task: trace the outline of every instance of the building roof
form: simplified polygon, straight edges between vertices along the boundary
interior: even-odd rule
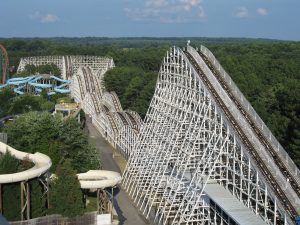
[[[260,216],[255,214],[250,208],[248,208],[228,191],[224,187],[217,183],[208,183],[205,188],[204,191],[209,197],[212,200],[220,207],[222,208],[222,210],[238,224],[243,225],[261,225],[266,224]]]

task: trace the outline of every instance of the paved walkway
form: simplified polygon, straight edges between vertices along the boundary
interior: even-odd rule
[[[117,212],[120,221],[119,225],[145,225],[149,224],[141,213],[137,209],[133,204],[128,195],[120,188],[116,188],[114,191],[115,198],[114,205],[115,209]],[[95,128],[89,121],[86,124],[89,132],[90,142],[95,145],[100,154],[102,165],[103,170],[110,170],[114,171],[121,172],[119,168],[113,158],[113,149],[110,145]]]

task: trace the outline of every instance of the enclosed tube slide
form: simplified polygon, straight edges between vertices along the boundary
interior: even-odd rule
[[[51,160],[48,156],[38,152],[33,154],[22,152],[15,149],[1,142],[0,143],[0,153],[4,154],[8,152],[15,158],[21,160],[28,160],[33,163],[35,163],[33,167],[27,170],[21,172],[10,174],[1,174],[0,177],[0,184],[3,184],[19,182],[28,180],[39,177],[48,171],[52,164]]]

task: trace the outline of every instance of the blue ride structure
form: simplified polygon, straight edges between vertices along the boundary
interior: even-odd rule
[[[43,90],[46,90],[48,95],[53,95],[59,93],[63,94],[67,94],[70,93],[69,84],[70,86],[71,81],[59,78],[59,77],[53,75],[43,74],[41,75],[30,75],[26,77],[19,77],[8,79],[6,82],[6,84],[0,85],[0,90],[6,87],[10,87],[16,94],[32,93],[36,95],[40,95]]]

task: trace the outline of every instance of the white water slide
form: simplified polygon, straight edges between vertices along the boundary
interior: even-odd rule
[[[12,183],[26,181],[31,179],[40,177],[40,176],[48,171],[52,164],[51,159],[46,155],[38,152],[33,154],[22,152],[15,149],[1,142],[0,143],[0,153],[4,154],[8,151],[14,158],[21,160],[27,160],[35,164],[33,167],[27,170],[21,172],[10,174],[4,174],[0,175],[0,184]],[[77,175],[82,189],[103,189],[109,187],[113,187],[121,182],[121,175],[117,172],[102,170],[91,170],[86,173],[81,173]]]
[[[82,189],[103,189],[109,187],[113,187],[120,183],[122,178],[121,177],[120,173],[112,171],[102,170],[90,170],[89,172],[77,174],[78,178],[79,181]]]
[[[52,164],[51,159],[46,155],[39,153],[32,154],[19,151],[1,142],[0,143],[0,153],[4,154],[8,151],[14,158],[21,160],[27,160],[35,164],[34,165],[33,167],[29,169],[24,171],[11,174],[1,174],[0,177],[0,184],[4,184],[11,183],[20,182],[28,180],[39,177],[43,174],[48,171]]]

